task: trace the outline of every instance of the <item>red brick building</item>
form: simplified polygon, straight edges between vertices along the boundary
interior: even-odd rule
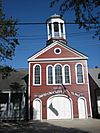
[[[58,15],[52,15],[47,21],[47,25],[48,39],[46,43],[46,47],[39,51],[39,52],[32,56],[28,59],[29,65],[29,110],[30,110],[29,114],[29,118],[32,119],[36,120],[47,119],[69,119],[78,118],[80,118],[78,119],[91,117],[91,109],[90,96],[89,87],[88,74],[88,70],[87,63],[88,57],[76,50],[67,45],[67,42],[65,33],[65,29],[64,20]]]

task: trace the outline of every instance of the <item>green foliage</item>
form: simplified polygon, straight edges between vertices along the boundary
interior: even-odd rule
[[[15,26],[17,22],[18,21],[14,20],[11,16],[9,19],[6,19],[4,14],[3,14],[1,10],[0,11],[0,61],[4,60],[5,59],[9,59],[11,60],[14,54],[16,46],[19,44],[17,38],[16,39],[17,31],[17,30]]]
[[[16,70],[9,66],[4,66],[0,65],[0,74],[2,78],[3,79],[7,78],[10,74],[12,71],[16,72]]]
[[[91,30],[91,29],[95,30],[95,32],[94,37],[98,36],[100,41],[100,0],[62,0],[64,1],[60,0],[51,0],[50,8],[51,7],[52,7],[58,3],[60,4],[59,9],[62,17],[65,13],[65,12],[69,11],[73,11],[74,14],[73,14],[75,17],[75,21],[74,19],[75,23],[77,23],[79,26],[79,28],[85,28],[87,30]]]

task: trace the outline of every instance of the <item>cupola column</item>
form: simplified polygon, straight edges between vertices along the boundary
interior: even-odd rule
[[[52,30],[52,38],[54,38],[54,24],[52,22],[51,26]]]
[[[59,22],[58,26],[59,24],[59,37],[61,38],[62,37],[61,32],[61,26]]]
[[[66,39],[65,27],[63,23],[63,38]]]
[[[48,36],[48,40],[51,38],[49,26],[49,24],[47,24],[47,30]]]

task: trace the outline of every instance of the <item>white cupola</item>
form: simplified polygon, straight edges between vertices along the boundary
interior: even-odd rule
[[[48,45],[56,40],[64,42],[65,45],[66,41],[65,28],[64,20],[60,17],[62,16],[58,15],[55,14],[53,15],[52,16],[48,18],[46,22],[47,22],[47,30],[48,38],[47,45]]]

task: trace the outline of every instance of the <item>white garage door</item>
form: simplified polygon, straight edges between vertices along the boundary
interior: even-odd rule
[[[53,96],[55,97],[50,97],[52,98],[48,99],[47,104],[47,119],[71,119],[72,117],[72,115],[71,111],[72,113],[71,108],[71,101],[67,98],[63,96]]]
[[[33,101],[33,119],[36,120],[41,120],[41,101],[38,99],[37,99]]]
[[[79,114],[79,118],[82,119],[86,118],[86,106],[85,99],[81,98],[79,98],[78,101],[78,108]]]

